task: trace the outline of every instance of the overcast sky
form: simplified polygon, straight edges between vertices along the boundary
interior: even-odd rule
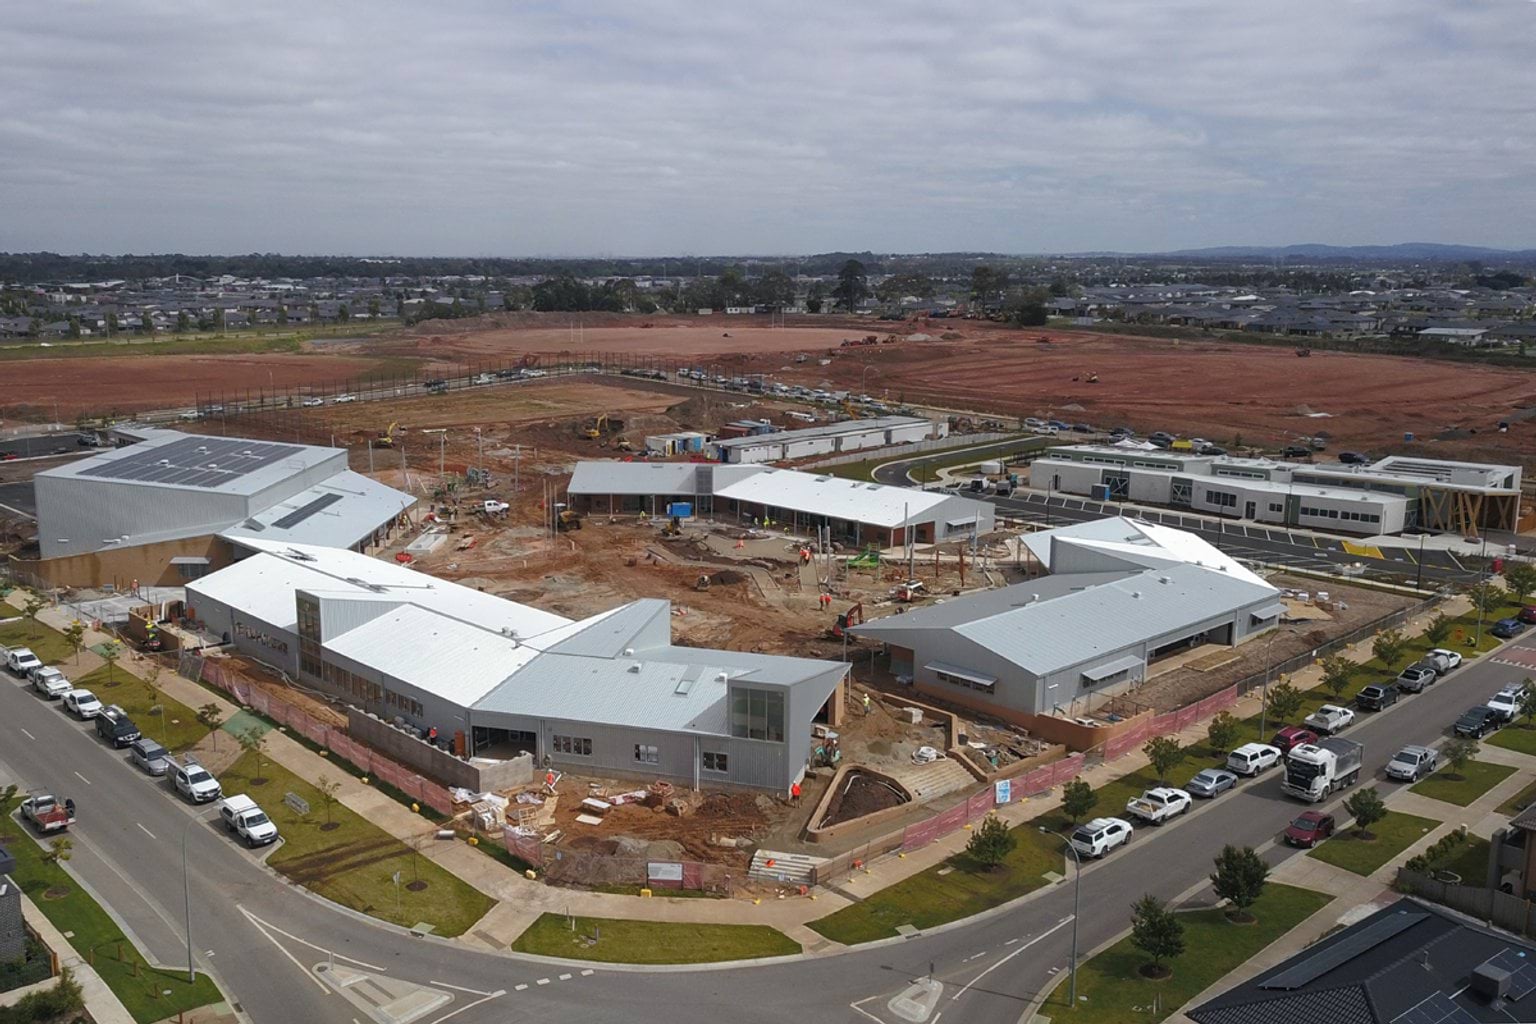
[[[1536,247],[1536,4],[1527,0],[1209,0],[1006,0],[996,3],[821,2],[808,4],[694,0],[616,3],[262,1],[250,4],[51,0],[8,5],[0,32],[0,250],[223,253],[261,251],[390,255],[776,254],[838,250],[1043,252],[1162,249],[1227,244],[1447,242]]]

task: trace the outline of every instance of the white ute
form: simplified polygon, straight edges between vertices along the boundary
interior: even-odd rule
[[[32,672],[32,686],[34,690],[51,700],[59,699],[74,689],[73,685],[61,671],[51,666],[42,666]]]
[[[168,774],[176,791],[195,803],[204,803],[218,799],[222,796],[220,784],[209,771],[187,755],[181,762],[169,761]]]
[[[1525,699],[1525,688],[1523,684],[1515,683],[1504,687],[1486,702],[1486,706],[1494,712],[1503,723],[1512,722],[1521,712]]]
[[[29,675],[34,669],[41,667],[42,663],[30,649],[25,647],[18,647],[5,650],[5,665],[15,675],[24,677]]]
[[[220,818],[230,831],[242,838],[248,846],[252,848],[273,843],[278,837],[278,830],[268,817],[248,795],[241,794],[225,798],[219,808]]]
[[[76,688],[64,693],[63,702],[65,709],[83,720],[95,718],[101,711],[103,706],[100,701],[90,690]]]
[[[1267,744],[1255,743],[1247,743],[1228,754],[1226,765],[1227,769],[1241,776],[1254,777],[1281,762],[1282,754],[1279,748]]]
[[[1128,842],[1134,832],[1130,823],[1118,818],[1098,818],[1077,827],[1071,834],[1069,840],[1072,846],[1079,854],[1094,858],[1100,858],[1113,849]]]
[[[1145,791],[1141,796],[1129,800],[1126,805],[1127,814],[1152,824],[1159,825],[1188,811],[1193,803],[1190,794],[1183,790],[1170,787],[1155,787]]]
[[[1335,705],[1325,704],[1303,720],[1303,725],[1322,735],[1332,735],[1352,724],[1355,718],[1355,713],[1351,708]]]

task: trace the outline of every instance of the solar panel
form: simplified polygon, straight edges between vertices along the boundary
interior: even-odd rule
[[[164,445],[137,447],[124,456],[107,460],[98,465],[83,467],[77,475],[83,477],[207,488],[217,487],[285,459],[301,454],[305,450],[298,446],[251,441],[246,439],[190,436]]]
[[[1507,948],[1488,960],[1484,964],[1504,970],[1510,975],[1508,1001],[1518,1002],[1536,989],[1536,965],[1527,953],[1511,948]]]
[[[1264,989],[1290,990],[1300,988],[1427,918],[1429,914],[1421,913],[1397,912],[1347,936],[1341,940],[1307,957],[1259,986]]]
[[[290,512],[278,519],[272,524],[274,528],[281,529],[291,528],[333,504],[342,500],[343,495],[335,493],[328,493],[312,500],[294,511]]]
[[[1449,995],[1442,991],[1433,994],[1409,1010],[1393,1019],[1392,1024],[1472,1024],[1477,1024],[1476,1018],[1453,1001]]]

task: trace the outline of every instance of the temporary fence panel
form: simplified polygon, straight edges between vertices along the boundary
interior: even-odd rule
[[[990,786],[983,790],[973,795],[968,800],[966,806],[966,816],[967,820],[973,821],[984,816],[992,811],[996,805],[994,789]]]
[[[905,831],[903,842],[903,849],[909,851],[920,848],[963,826],[967,820],[967,803],[961,803],[927,820],[908,827]]]
[[[1077,777],[1082,771],[1085,759],[1084,753],[1078,752],[1049,766],[1052,772],[1052,786],[1060,785]]]
[[[505,848],[511,855],[536,868],[542,864],[544,848],[542,841],[536,836],[521,835],[509,827],[503,830]]]
[[[432,783],[425,783],[421,788],[420,796],[424,803],[438,813],[445,816],[451,816],[453,812],[453,806],[451,796],[445,787]]]

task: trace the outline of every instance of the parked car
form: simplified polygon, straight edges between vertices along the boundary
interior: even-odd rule
[[[1091,425],[1086,423],[1077,423],[1072,426],[1072,432],[1083,433],[1092,433],[1093,429]]]
[[[1313,449],[1307,446],[1299,445],[1287,445],[1282,451],[1282,458],[1289,459],[1310,459],[1313,453]]]
[[[1148,435],[1148,440],[1152,442],[1161,441],[1171,443],[1176,439],[1174,435],[1164,431],[1155,431]]]
[[[42,665],[41,660],[27,647],[17,647],[6,650],[5,655],[5,663],[8,670],[15,675],[21,677],[27,677],[32,670]]]
[[[1154,787],[1143,792],[1143,794],[1128,801],[1125,808],[1128,815],[1154,825],[1160,825],[1173,818],[1188,812],[1193,803],[1190,794],[1180,789],[1169,787]]]
[[[1363,710],[1379,711],[1396,703],[1400,695],[1398,687],[1393,683],[1367,685],[1355,697],[1355,705]]]
[[[1536,624],[1536,605],[1528,605],[1523,607],[1516,617],[1521,622],[1528,625],[1532,624]]]
[[[99,737],[110,742],[114,748],[119,748],[127,745],[140,738],[140,730],[121,707],[113,705],[101,709],[100,713],[95,718],[95,728]]]
[[[1505,686],[1486,702],[1485,706],[1497,713],[1500,724],[1510,722],[1520,713],[1524,704],[1526,689],[1523,684],[1516,683]]]
[[[332,399],[333,404],[342,404],[357,402],[356,396],[349,394],[341,394]]]
[[[149,775],[158,777],[167,774],[171,757],[162,745],[153,740],[141,737],[129,744],[129,760]]]
[[[77,688],[69,691],[62,698],[65,709],[83,720],[95,718],[102,711],[102,704],[90,690]]]
[[[1199,447],[1196,451],[1197,455],[1208,456],[1224,456],[1228,454],[1227,450],[1219,446],[1212,444],[1207,444]]]
[[[1335,820],[1332,814],[1314,810],[1303,811],[1284,831],[1284,840],[1289,845],[1306,848],[1312,848],[1335,832]]]
[[[43,833],[66,830],[75,823],[74,805],[72,800],[60,801],[52,795],[37,794],[28,797],[21,802],[20,809],[23,818],[31,822],[38,831]]]
[[[1239,779],[1233,772],[1223,769],[1215,769],[1207,768],[1197,773],[1184,788],[1192,796],[1209,799],[1235,787]]]
[[[1359,452],[1351,451],[1340,451],[1337,457],[1339,462],[1345,464],[1366,464],[1371,461],[1368,455]]]
[[[241,794],[225,798],[219,808],[219,816],[229,830],[237,835],[251,848],[276,842],[278,835],[278,828],[249,796]]]
[[[32,688],[50,700],[60,699],[74,688],[72,683],[59,669],[49,666],[40,666],[31,674],[32,682]]]
[[[168,773],[177,792],[194,803],[205,803],[219,798],[222,794],[220,785],[211,773],[188,755],[180,762],[170,761]]]
[[[1498,621],[1491,627],[1490,632],[1493,636],[1503,639],[1511,639],[1518,636],[1525,631],[1526,625],[1517,618],[1506,618]]]
[[[1304,719],[1303,724],[1307,726],[1320,735],[1333,735],[1343,730],[1353,723],[1356,716],[1352,709],[1339,705],[1325,704]]]
[[[1461,655],[1449,648],[1434,648],[1420,660],[1438,659],[1445,663],[1445,671],[1440,672],[1442,677],[1446,672],[1454,672],[1461,667]]]
[[[1437,679],[1449,673],[1453,667],[1449,659],[1435,651],[1431,650],[1424,655],[1410,667],[1427,668],[1434,672]]]
[[[1431,667],[1419,664],[1415,664],[1404,669],[1397,678],[1396,685],[1403,692],[1416,694],[1422,692],[1424,688],[1434,683],[1438,677]]]
[[[1282,754],[1287,754],[1294,747],[1306,744],[1316,744],[1320,737],[1310,729],[1297,726],[1288,726],[1279,730],[1271,740],[1271,745],[1279,749]]]
[[[1226,768],[1240,776],[1254,777],[1266,770],[1280,764],[1284,751],[1277,745],[1255,743],[1246,743],[1230,753],[1226,761]]]
[[[316,407],[323,406],[324,402],[322,398],[313,396],[303,399],[301,405],[304,407]]]
[[[1109,817],[1095,819],[1074,829],[1068,841],[1079,854],[1099,859],[1115,848],[1128,843],[1133,833],[1133,827],[1123,819]]]
[[[1414,782],[1434,771],[1438,763],[1438,753],[1433,749],[1418,745],[1409,745],[1398,751],[1388,763],[1385,770],[1388,777],[1402,781]]]
[[[1497,712],[1485,705],[1480,705],[1469,709],[1461,715],[1453,725],[1454,734],[1475,738],[1480,738],[1497,729],[1499,721]]]

